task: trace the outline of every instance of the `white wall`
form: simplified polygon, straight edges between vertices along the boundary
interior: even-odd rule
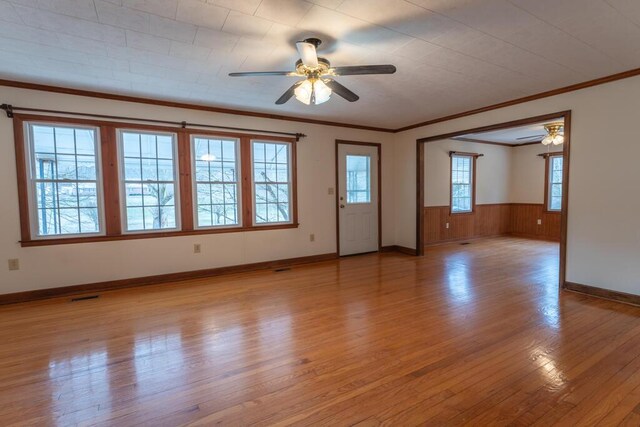
[[[509,203],[510,189],[511,158],[514,148],[496,145],[482,144],[471,142],[448,139],[446,140],[429,142],[425,147],[425,165],[424,169],[425,187],[425,195],[424,206],[448,206],[450,202],[450,151],[458,151],[485,154],[478,158],[476,162],[476,204],[486,204]]]
[[[0,294],[136,277],[336,252],[335,196],[328,194],[328,187],[335,187],[335,139],[355,140],[382,143],[382,245],[394,245],[393,170],[393,134],[215,113],[98,99],[4,87],[0,87],[0,102],[17,106],[169,120],[304,133],[309,135],[298,144],[298,191],[300,228],[294,229],[133,240],[21,248],[20,243],[19,218],[12,121],[3,115],[0,119],[0,251]],[[7,271],[7,260],[11,258],[19,258],[21,267],[20,271]],[[194,243],[202,243],[202,254],[192,254]],[[309,242],[309,233],[315,233],[315,242]]]
[[[637,125],[640,121],[640,76],[585,89],[444,122],[403,132],[397,135],[394,142],[396,175],[394,192],[395,202],[396,244],[414,248],[415,244],[416,139],[549,113],[572,109],[570,176],[568,204],[567,281],[640,295],[640,229],[638,218],[640,199],[637,195],[640,182],[640,168],[636,165],[640,154]],[[614,160],[611,153],[619,154]]]

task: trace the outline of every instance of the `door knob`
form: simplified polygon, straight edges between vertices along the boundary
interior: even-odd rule
[[[343,208],[341,209],[345,208],[345,205],[344,204],[340,204],[340,208]]]

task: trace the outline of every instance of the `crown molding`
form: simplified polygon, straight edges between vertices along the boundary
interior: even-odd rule
[[[65,87],[33,83],[12,80],[0,79],[0,86],[12,87],[31,90],[43,91],[96,98],[163,106],[227,114],[262,118],[305,123],[320,125],[340,127],[389,133],[393,133],[394,129],[344,123],[275,114],[210,106],[206,105],[181,102],[177,102],[151,98],[118,94]]]
[[[417,128],[507,107],[604,84],[640,75],[640,68],[636,68],[627,71],[527,96],[434,119],[395,129],[336,122],[252,111],[217,107],[207,105],[168,101],[159,99],[117,94],[26,82],[3,79],[0,79],[0,86],[12,87],[90,97],[171,107],[204,111],[227,114],[322,125],[389,133],[398,133]]]
[[[462,136],[450,138],[457,141],[469,142],[483,144],[502,146],[512,148],[525,146],[530,145],[539,144],[542,140],[537,140],[521,143],[517,143],[513,144],[502,142],[469,138]]]
[[[563,87],[499,103],[435,119],[430,120],[396,129],[393,133],[398,133],[417,128],[447,121],[511,106],[553,96],[583,89],[608,83],[640,75],[640,68],[636,68],[627,71]]]

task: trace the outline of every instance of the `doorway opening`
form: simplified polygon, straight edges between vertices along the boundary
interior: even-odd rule
[[[564,287],[566,262],[566,236],[568,201],[568,181],[571,111],[560,112],[424,138],[417,140],[417,200],[416,249],[418,255],[424,255],[425,249],[432,245],[455,242],[460,243],[486,237],[509,236],[528,239],[545,240],[559,243],[558,273],[560,288]]]

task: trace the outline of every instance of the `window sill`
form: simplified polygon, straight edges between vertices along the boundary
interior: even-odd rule
[[[282,224],[241,227],[210,229],[199,229],[195,230],[145,233],[132,233],[115,235],[63,238],[51,238],[36,240],[20,241],[21,247],[29,247],[68,244],[88,243],[112,241],[174,237],[183,236],[247,232],[298,228],[299,224],[295,223],[291,224]]]
[[[450,211],[450,216],[457,216],[468,215],[472,215],[476,212],[475,211],[463,212],[454,212]]]

